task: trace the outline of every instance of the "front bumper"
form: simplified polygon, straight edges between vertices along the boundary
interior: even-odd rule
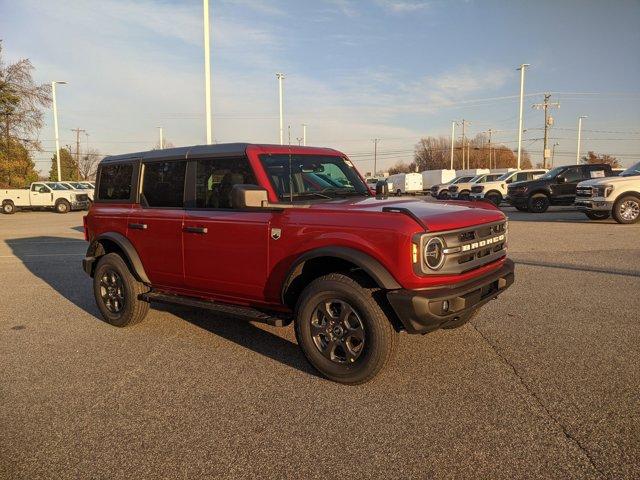
[[[611,212],[613,208],[613,202],[609,202],[603,199],[595,198],[591,198],[587,199],[576,199],[574,205],[578,211],[593,212],[591,211],[599,212]]]
[[[460,286],[447,286],[418,290],[392,290],[387,293],[387,297],[394,311],[408,333],[427,333],[442,327],[457,320],[464,315],[469,314],[506,290],[514,282],[514,262],[508,258],[500,269],[490,274]],[[448,310],[444,311],[442,305],[448,301]]]
[[[470,195],[470,199],[473,200],[483,200],[484,198],[484,193],[471,193]]]
[[[88,200],[86,201],[75,201],[70,203],[71,207],[71,210],[82,210],[86,209],[90,206],[90,202]]]

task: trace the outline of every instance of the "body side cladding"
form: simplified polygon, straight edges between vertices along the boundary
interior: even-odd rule
[[[288,288],[298,276],[302,274],[302,270],[305,263],[310,260],[323,257],[329,257],[338,258],[354,264],[368,274],[380,288],[387,290],[393,290],[402,288],[401,286],[383,265],[379,261],[367,254],[355,249],[347,247],[322,247],[303,254],[296,259],[289,269],[285,278],[281,291],[281,299],[283,303],[286,303],[285,299]]]
[[[121,234],[116,232],[106,232],[101,234],[91,242],[88,248],[85,260],[85,271],[91,275],[93,264],[97,258],[107,253],[104,248],[101,241],[109,241],[115,243],[122,251],[126,258],[124,259],[131,267],[133,275],[140,281],[146,284],[151,283],[145,271],[141,260],[135,248],[127,238]],[[87,271],[87,259],[94,259],[90,262],[89,271]]]

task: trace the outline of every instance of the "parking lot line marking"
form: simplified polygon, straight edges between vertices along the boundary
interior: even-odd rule
[[[0,258],[10,258],[31,257],[43,257],[64,256],[78,256],[85,255],[82,253],[59,253],[55,254],[30,254],[22,255],[19,257],[15,255],[0,255]]]

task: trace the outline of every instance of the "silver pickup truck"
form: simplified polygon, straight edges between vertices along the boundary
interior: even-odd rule
[[[66,213],[73,210],[83,210],[88,208],[90,204],[89,199],[87,194],[71,190],[57,182],[34,182],[29,188],[17,189],[0,190],[0,202],[3,214],[13,214],[18,209],[53,209],[59,213]]]

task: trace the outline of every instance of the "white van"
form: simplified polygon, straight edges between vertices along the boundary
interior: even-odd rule
[[[428,192],[433,185],[438,185],[446,183],[455,178],[456,174],[455,170],[448,170],[428,170],[421,172],[422,178],[423,191]]]
[[[395,193],[396,195],[407,194],[415,194],[422,193],[423,188],[422,175],[419,173],[401,173],[399,174],[390,175],[387,179],[389,186],[389,193]]]

